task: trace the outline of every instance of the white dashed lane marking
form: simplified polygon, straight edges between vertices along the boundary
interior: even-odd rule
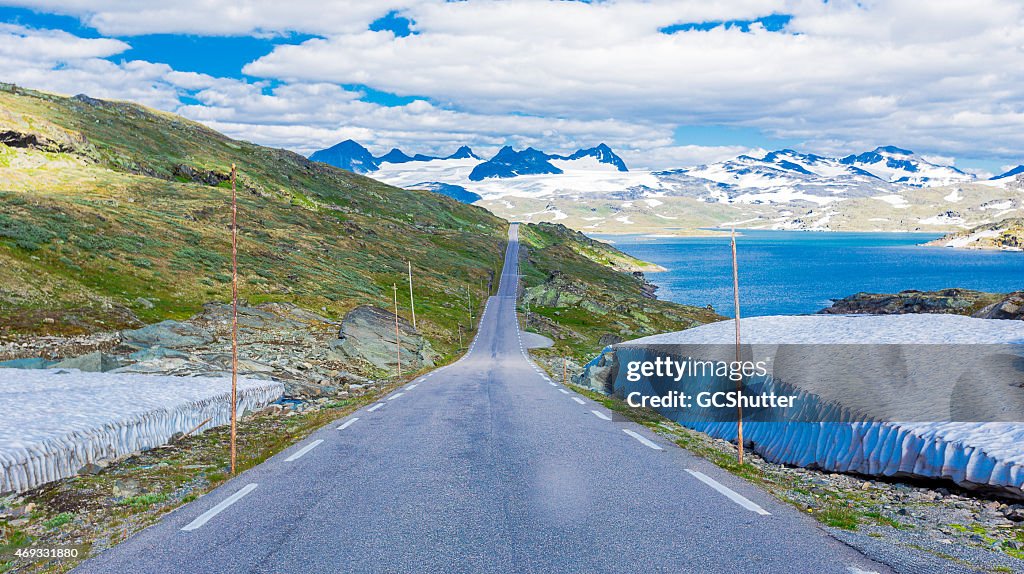
[[[579,404],[583,405],[584,403],[585,405],[585,401],[578,397],[573,397],[573,400]]]
[[[601,419],[607,421],[613,420],[612,419],[603,413],[599,411],[595,410],[590,411],[596,416]]]
[[[387,400],[393,400],[398,398],[404,395],[404,392],[399,392],[389,397],[388,398]]]
[[[632,437],[638,441],[642,444],[652,449],[657,450],[664,450],[659,446],[645,437],[629,429],[623,429],[623,432]]]
[[[564,389],[561,389],[560,387],[559,392],[560,392],[567,395],[570,393]]]
[[[285,459],[285,462],[292,462],[297,460],[316,447],[320,444],[324,442],[322,439],[315,441],[304,447],[300,450],[289,457]]]
[[[352,417],[354,418],[348,420],[341,425],[337,427],[337,430],[343,430],[347,428],[360,419],[357,417]]]
[[[368,412],[373,412],[384,406],[384,403],[378,403],[373,406],[367,409]]]
[[[761,515],[770,515],[770,513],[755,503],[704,474],[698,471],[688,469],[684,469],[689,473],[702,482],[708,485],[737,504],[751,511]]]
[[[226,499],[207,511],[181,529],[183,531],[192,531],[201,527],[214,517],[257,488],[257,483],[251,483],[246,485]]]

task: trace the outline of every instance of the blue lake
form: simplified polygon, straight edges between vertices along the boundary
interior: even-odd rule
[[[957,287],[996,292],[1006,292],[1024,289],[1024,253],[948,249],[918,246],[940,234],[807,232],[744,230],[737,236],[741,309],[744,316],[813,313],[832,304],[830,300],[862,292],[893,293],[908,289],[929,290]],[[598,236],[630,255],[664,266],[668,272],[647,274],[648,279],[659,286],[659,298],[699,306],[710,304],[722,315],[733,316],[731,256],[728,237],[658,238],[643,236]]]

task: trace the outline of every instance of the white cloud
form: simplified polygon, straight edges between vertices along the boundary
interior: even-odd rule
[[[801,148],[822,153],[848,153],[890,143],[939,157],[988,157],[1015,164],[1024,153],[1024,70],[1019,63],[1024,37],[1024,5],[1012,0],[937,0],[926,3],[908,0],[742,0],[735,2],[610,0],[606,2],[389,0],[336,2],[241,0],[228,4],[198,0],[148,6],[122,0],[21,0],[20,5],[77,16],[104,34],[192,33],[205,35],[308,33],[323,36],[295,45],[281,45],[245,67],[246,73],[266,79],[266,83],[217,78],[146,62],[112,63],[101,59],[128,49],[119,39],[81,39],[65,33],[4,26],[0,35],[0,78],[44,89],[137,100],[196,118],[235,136],[306,152],[350,136],[381,152],[396,144],[411,152],[442,153],[462,143],[490,149],[508,142],[564,152],[605,141],[636,166],[665,167],[723,159],[722,154],[747,151],[743,146],[681,146],[672,141],[676,125],[721,125],[755,128],[770,136],[804,142]],[[736,27],[662,34],[657,30],[677,23],[757,18],[775,13],[793,15],[781,34],[754,25],[748,33]],[[370,103],[340,84],[364,84],[378,90],[430,99],[392,108]],[[393,9],[414,20],[416,35],[401,37],[367,30],[368,23]],[[184,106],[177,99],[186,92],[200,103]]]

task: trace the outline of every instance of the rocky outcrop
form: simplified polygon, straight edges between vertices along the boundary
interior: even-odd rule
[[[964,289],[953,288],[936,291],[927,291],[907,290],[896,294],[858,293],[835,301],[831,307],[820,310],[819,314],[872,314],[876,315],[926,313],[970,315],[999,300],[1004,295]]]
[[[979,249],[1020,251],[1024,250],[1024,218],[1008,218],[995,223],[986,224],[968,230],[951,233],[925,244],[927,246],[933,246],[970,249]]]
[[[177,179],[214,186],[230,179],[229,174],[208,170],[201,170],[185,164],[179,164],[173,167],[173,174]]]
[[[973,315],[974,317],[988,319],[1007,319],[1024,320],[1024,291],[1017,291],[1007,295],[1002,300],[985,307]]]
[[[612,395],[614,391],[614,385],[618,375],[619,367],[617,357],[614,349],[609,347],[604,350],[601,355],[586,365],[580,374],[572,376],[573,383],[607,395]]]
[[[339,361],[357,361],[381,370],[395,370],[397,366],[395,319],[394,314],[375,306],[363,305],[352,310],[344,317],[337,339],[329,343],[328,359]],[[403,370],[417,370],[421,368],[433,366],[437,355],[427,340],[406,321],[400,318],[398,322],[400,337],[400,356]]]

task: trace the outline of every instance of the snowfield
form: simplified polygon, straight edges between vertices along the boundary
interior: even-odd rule
[[[189,431],[207,419],[212,419],[202,430],[230,423],[230,378],[179,377],[105,373],[85,373],[74,370],[40,370],[0,369],[0,401],[5,407],[0,422],[0,492],[21,492],[55,480],[75,475],[85,464],[114,458],[164,444],[176,433]],[[239,378],[238,385],[238,414],[261,409],[282,396],[282,383]]]
[[[1024,354],[1024,321],[977,319],[952,315],[869,315],[847,316],[817,315],[749,318],[741,321],[744,345],[750,344],[754,358],[780,353],[779,344],[814,345],[790,349],[803,355],[795,368],[775,370],[756,390],[797,395],[797,407],[759,413],[759,420],[745,420],[743,437],[757,452],[772,462],[867,475],[945,479],[967,488],[996,490],[1010,496],[1024,497],[1024,416],[1024,393],[1019,360]],[[605,349],[605,367],[593,360],[582,380],[610,382],[615,396],[626,396],[629,392],[660,393],[650,381],[629,382],[625,375],[628,362],[653,360],[672,348],[688,354],[700,345],[733,345],[734,321],[725,321],[684,331],[637,339]],[[662,414],[690,428],[730,441],[736,438],[736,423],[706,409],[661,409]],[[890,364],[899,368],[885,369],[833,359],[851,346],[867,344],[896,358]],[[692,394],[708,388],[707,379],[684,378],[670,389]],[[835,365],[846,367],[856,365],[857,375],[846,377]],[[1011,373],[1013,385],[1004,378],[989,376],[992,372]],[[1002,354],[978,356],[983,349],[1000,349]],[[1016,366],[1010,371],[997,370],[1009,364]],[[916,344],[936,347],[907,347]]]

